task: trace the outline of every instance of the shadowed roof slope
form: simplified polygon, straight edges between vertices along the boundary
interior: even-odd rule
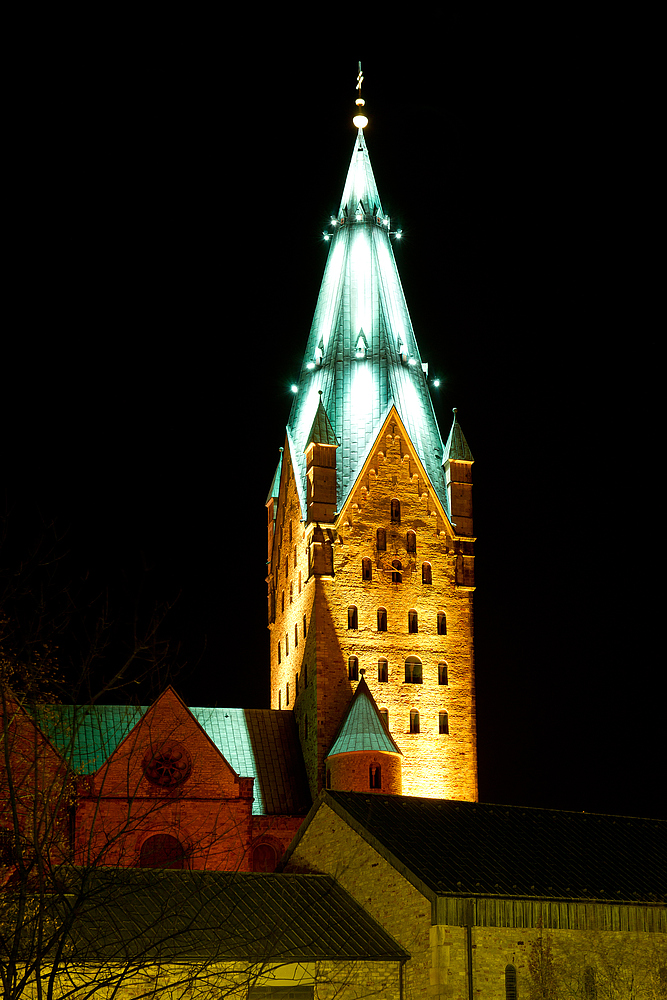
[[[430,893],[568,898],[636,902],[663,902],[667,895],[667,821],[512,806],[506,806],[400,796],[386,796],[339,792],[323,792],[314,809],[326,803],[397,867],[411,873]]]
[[[410,956],[331,876],[128,869],[80,871],[74,874],[83,880],[83,889],[73,886],[84,902],[72,935],[76,959],[82,962],[135,960],[181,962],[235,960],[271,961],[320,960],[401,960]]]

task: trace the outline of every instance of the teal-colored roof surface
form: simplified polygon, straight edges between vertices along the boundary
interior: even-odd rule
[[[338,446],[338,442],[330,421],[322,404],[320,394],[320,399],[313,423],[310,432],[307,437],[307,446],[312,443]]]
[[[383,722],[373,698],[363,677],[362,676],[347,714],[330,750],[328,756],[356,751],[377,751],[393,753],[401,753],[387,730]]]
[[[321,399],[339,444],[336,459],[338,511],[349,494],[391,405],[395,406],[444,509],[449,510],[443,468],[443,443],[438,427],[414,331],[403,292],[390,238],[390,220],[383,212],[363,132],[359,131],[355,141],[338,217],[332,231],[323,278],[288,425],[288,439],[302,503],[306,493],[306,471],[304,453]]]
[[[239,777],[255,777],[253,811],[255,815],[280,814],[298,815],[306,812],[311,803],[293,713],[272,710],[228,708],[199,708],[188,709]],[[42,707],[35,712],[36,720],[49,740],[78,773],[87,775],[96,773],[148,710],[148,706],[74,706],[57,705]]]
[[[280,457],[277,466],[267,498],[266,503],[268,503],[272,498],[278,498],[281,475],[283,456],[283,450],[281,446],[280,451]]]
[[[444,450],[443,463],[449,459],[462,461],[473,462],[473,457],[462,430],[456,419],[456,409],[454,409],[454,418],[450,432]]]

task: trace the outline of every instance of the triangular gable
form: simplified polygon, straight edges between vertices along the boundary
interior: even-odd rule
[[[345,500],[338,515],[337,524],[344,522],[348,509],[355,500],[355,494],[373,466],[376,452],[385,450],[381,443],[386,436],[392,423],[396,425],[396,432],[405,446],[415,464],[418,474],[427,486],[433,507],[440,516],[447,532],[453,539],[456,535],[447,512],[444,507],[420,459],[417,451],[398,412],[396,406],[392,404],[389,409],[377,435],[368,450],[365,459]]]

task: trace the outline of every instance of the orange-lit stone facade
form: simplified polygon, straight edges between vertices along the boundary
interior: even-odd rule
[[[347,710],[362,671],[379,709],[387,713],[389,730],[403,754],[402,794],[477,800],[473,641],[473,538],[456,534],[432,487],[396,411],[392,410],[349,496],[332,523],[304,522],[288,448],[285,452],[278,500],[269,503],[269,520],[275,503],[275,534],[269,555],[269,625],[271,632],[271,708],[295,710],[312,794],[325,785],[324,760]],[[470,467],[457,462],[456,477],[469,481]],[[466,482],[466,514],[472,511]]]

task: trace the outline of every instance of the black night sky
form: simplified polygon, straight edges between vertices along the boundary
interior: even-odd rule
[[[306,65],[250,48],[230,61],[209,41],[201,52],[181,51],[173,24],[167,46],[141,39],[56,63],[50,81],[30,95],[32,133],[15,150],[25,212],[16,245],[15,350],[6,358],[3,478],[17,547],[40,517],[56,517],[66,532],[70,573],[96,587],[107,583],[119,609],[140,588],[145,601],[181,595],[164,628],[182,646],[175,688],[189,704],[268,707],[264,502],[273,475],[327,252],[320,235],[338,204],[353,145],[356,60],[362,58],[369,125],[365,133],[383,205],[405,237],[394,249],[422,356],[443,380],[435,405],[445,437],[454,405],[473,454],[477,588],[475,599],[480,798],[487,801],[667,818],[658,772],[664,727],[650,581],[650,539],[635,481],[618,347],[624,303],[609,266],[613,253],[603,207],[621,178],[603,169],[605,101],[573,47],[566,73],[551,50],[529,56],[447,33],[438,61],[390,60],[372,43],[330,45]]]

